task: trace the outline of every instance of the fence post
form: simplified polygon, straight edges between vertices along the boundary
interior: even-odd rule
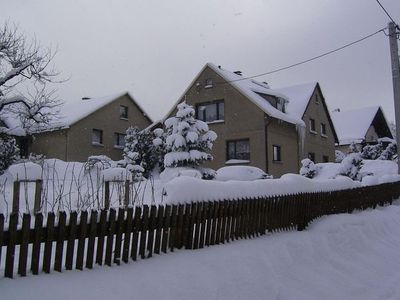
[[[12,213],[18,213],[19,211],[19,207],[20,189],[20,182],[18,181],[14,181],[13,186],[13,200],[12,209]]]
[[[105,181],[104,183],[105,185],[104,194],[105,192],[104,197],[104,207],[105,209],[109,209],[110,207],[110,183],[109,181]]]
[[[34,214],[38,213],[40,211],[41,207],[41,198],[42,184],[42,180],[36,180],[35,185],[35,190],[34,207]]]

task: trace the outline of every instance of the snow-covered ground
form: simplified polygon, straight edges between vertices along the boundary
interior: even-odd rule
[[[357,213],[350,215],[345,214],[325,217],[311,224],[306,231],[276,233],[251,240],[243,240],[228,244],[193,251],[181,250],[171,254],[158,256],[151,259],[114,267],[96,267],[91,271],[71,271],[14,279],[7,279],[0,277],[0,299],[37,299],[44,300],[58,297],[62,299],[95,299],[99,300],[120,299],[277,299],[281,300],[316,299],[353,299],[400,299],[400,209],[399,202],[392,206]]]

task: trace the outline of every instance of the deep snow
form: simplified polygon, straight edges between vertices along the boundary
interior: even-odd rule
[[[58,296],[62,299],[95,299],[99,300],[120,299],[277,299],[281,300],[302,299],[312,300],[349,299],[400,299],[400,255],[400,207],[398,203],[389,207],[366,211],[350,215],[346,214],[324,217],[311,224],[307,230],[302,232],[281,232],[251,240],[243,240],[228,244],[193,251],[183,250],[126,265],[111,267],[96,267],[91,271],[69,271],[62,274],[54,273],[49,275],[31,276],[11,280],[0,277],[1,299],[53,299]]]

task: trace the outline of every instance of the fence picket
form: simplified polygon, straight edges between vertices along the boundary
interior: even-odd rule
[[[54,226],[55,216],[53,212],[49,212],[47,216],[46,231],[46,239],[44,252],[43,263],[43,271],[46,273],[50,273],[51,263],[52,250],[54,235]]]
[[[129,261],[129,250],[131,239],[131,235],[133,224],[133,208],[131,207],[130,206],[127,210],[126,227],[125,225],[124,237],[123,248],[122,261],[126,263],[130,262]]]
[[[154,244],[154,235],[156,224],[157,207],[155,205],[151,205],[150,212],[150,214],[148,226],[148,230],[147,249],[148,254],[147,256],[148,258],[152,257]]]
[[[1,266],[1,262],[3,242],[4,242],[4,219],[5,219],[3,214],[0,214],[0,268]]]
[[[122,241],[122,237],[125,227],[125,209],[121,208],[119,208],[118,213],[118,217],[116,225],[115,249],[114,252],[114,261],[118,266],[120,263],[121,255]]]
[[[132,236],[131,253],[131,257],[133,261],[136,261],[137,260],[138,248],[138,244],[139,232],[141,224],[141,214],[142,210],[141,207],[135,207],[134,218],[133,223]]]
[[[179,215],[181,212],[180,205],[172,205],[171,222],[170,230],[169,243],[168,241],[170,250],[172,253],[176,247],[178,242],[178,237],[177,224],[179,217],[180,219]]]
[[[66,258],[66,262],[65,264],[66,270],[72,270],[74,253],[76,235],[77,225],[77,213],[73,211],[70,215],[69,224],[69,229],[67,245]]]
[[[32,247],[31,268],[32,274],[37,275],[39,272],[40,251],[41,247],[42,240],[43,226],[43,214],[39,213],[35,215],[34,236],[34,238]],[[0,239],[0,246],[1,244],[1,237]],[[1,254],[0,256],[0,262],[1,260]],[[1,233],[1,228],[0,230],[0,235]],[[1,226],[1,221],[0,224]]]
[[[114,242],[114,235],[116,227],[116,210],[112,208],[111,208],[109,212],[108,231],[106,243],[105,261],[105,265],[110,266],[112,265],[112,257]]]
[[[10,215],[9,224],[9,237],[8,241],[6,254],[5,271],[5,277],[9,278],[13,278],[14,264],[14,260],[16,241],[17,236],[18,214],[19,213],[13,213]]]
[[[199,243],[198,247],[201,248],[203,248],[204,247],[205,239],[206,225],[208,205],[208,202],[202,202],[201,207],[200,221],[199,222],[201,227],[200,232],[199,239]]]
[[[106,209],[102,209],[100,213],[100,221],[99,225],[100,229],[99,234],[97,240],[96,260],[96,264],[101,265],[103,264],[103,260],[104,248],[105,237],[107,233],[107,217],[108,213]]]
[[[87,232],[87,223],[88,215],[87,211],[82,211],[80,217],[79,228],[78,232],[79,232],[78,246],[77,251],[76,265],[76,269],[81,270],[83,270],[83,264],[85,247]]]
[[[163,230],[162,231],[162,241],[161,250],[163,253],[167,253],[168,244],[170,233],[170,224],[171,216],[170,218],[171,212],[171,206],[167,204],[165,207],[165,211],[162,226]]]
[[[97,218],[98,212],[94,210],[92,210],[90,215],[90,219],[89,234],[87,250],[86,255],[86,268],[91,269],[93,268],[93,261],[94,255],[95,243],[97,228]]]
[[[141,225],[140,232],[140,240],[139,253],[142,259],[145,259],[146,257],[146,247],[147,235],[148,225],[149,211],[149,207],[146,205],[144,205],[143,208],[143,212]]]
[[[19,255],[18,270],[18,274],[21,276],[26,276],[27,263],[28,253],[29,238],[30,228],[30,224],[31,218],[30,214],[23,214],[22,228],[21,233],[22,233],[21,237],[21,241]]]
[[[163,224],[164,218],[164,206],[160,205],[158,208],[158,211],[156,219],[156,232],[155,236],[154,253],[156,254],[160,254],[161,243],[162,233]]]

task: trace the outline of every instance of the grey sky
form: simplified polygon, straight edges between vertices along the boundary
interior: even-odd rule
[[[242,70],[245,77],[269,71],[320,54],[371,33],[387,25],[388,19],[375,0],[207,0],[198,1],[170,0],[123,1],[89,0],[60,1],[52,0],[23,1],[19,0],[1,0],[0,21],[10,20],[29,36],[35,36],[44,45],[57,46],[59,51],[54,61],[64,77],[71,77],[68,81],[58,86],[58,94],[65,102],[72,98],[104,96],[127,90],[143,107],[154,120],[162,117],[179,97],[186,87],[206,62],[213,62],[229,70]],[[319,80],[330,110],[336,108],[347,109],[373,105],[382,105],[388,120],[394,120],[393,98],[388,38],[382,33],[357,45],[332,55],[296,68],[260,78],[268,82],[274,88]],[[400,0],[380,0],[396,21],[400,23]]]

